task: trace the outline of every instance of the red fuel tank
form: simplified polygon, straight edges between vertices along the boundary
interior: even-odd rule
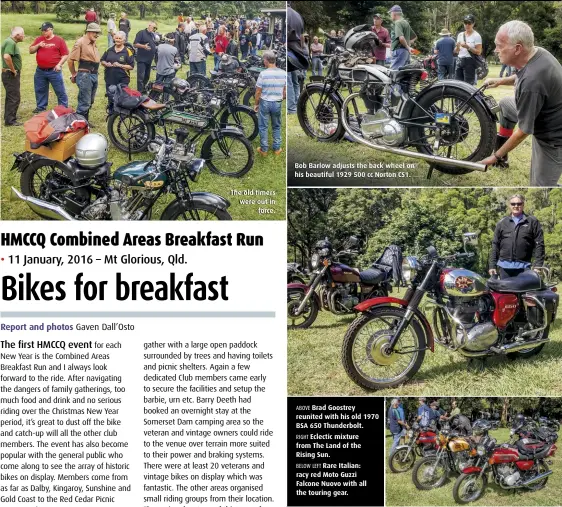
[[[519,461],[519,454],[516,449],[507,447],[508,448],[499,448],[495,450],[489,460],[489,464],[497,464],[515,462]]]

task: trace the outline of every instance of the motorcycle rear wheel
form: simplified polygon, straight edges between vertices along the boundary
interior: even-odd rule
[[[401,473],[405,472],[409,470],[414,466],[416,459],[416,454],[413,449],[408,453],[409,448],[400,448],[402,449],[397,449],[389,456],[388,461],[388,465],[390,469],[393,473]]]
[[[245,106],[251,107],[253,108],[255,104],[255,89],[250,89],[245,92],[242,101]]]
[[[301,127],[306,135],[320,142],[333,142],[341,140],[345,133],[340,117],[342,113],[341,104],[334,93],[328,94],[324,92],[324,85],[308,85],[302,92],[299,97],[297,105],[297,114]]]
[[[254,155],[252,146],[248,139],[228,131],[220,133],[216,138],[210,135],[205,139],[201,149],[201,155],[212,173],[223,176],[232,177],[241,177],[247,173],[252,168],[254,161]]]
[[[544,488],[548,482],[549,476],[548,476],[543,479],[534,483],[532,483],[525,488],[531,491],[537,491]],[[543,461],[538,463],[533,467],[537,469],[537,475],[549,472],[549,468],[547,464]]]
[[[529,349],[520,350],[520,351],[509,354],[507,354],[508,359],[513,360],[520,358],[526,359],[538,354],[543,349],[545,344],[543,344],[536,347]],[[549,325],[547,328],[542,331],[541,339],[545,339],[548,338],[550,327]]]
[[[444,157],[476,162],[488,157],[493,152],[496,138],[496,125],[484,107],[474,96],[463,108],[464,110],[459,119],[454,119],[449,129],[445,130],[444,141],[435,153],[433,149],[434,135],[435,130],[422,127],[409,127],[409,142],[423,143],[415,145],[418,152],[430,155],[438,155]],[[470,95],[467,91],[449,88],[444,84],[445,90],[442,94],[442,87],[436,87],[420,98],[419,105],[433,114],[442,112],[449,113],[457,110],[457,104],[465,101]],[[470,173],[472,169],[438,164],[434,168],[442,173],[459,175]],[[418,115],[415,109],[413,114],[417,117],[426,115],[420,111]],[[432,125],[436,122],[432,121]]]
[[[448,476],[448,472],[445,465],[441,460],[438,464],[436,457],[426,457],[416,462],[412,471],[412,480],[417,489],[422,490],[429,490],[441,487],[446,481]],[[439,476],[434,474],[439,471]]]
[[[305,295],[304,291],[302,290],[289,289],[287,296],[287,327],[290,329],[305,329],[310,327],[316,319],[318,314],[318,306],[314,296],[311,297],[302,313],[298,315],[294,315],[294,310],[301,302]]]
[[[473,473],[471,474],[461,474],[456,481],[453,488],[453,496],[456,503],[463,504],[473,502],[479,499],[483,494],[487,485],[487,478],[486,474],[481,475],[478,473]]]
[[[347,330],[342,347],[342,363],[348,375],[355,383],[364,388],[374,390],[395,387],[411,379],[421,367],[425,354],[425,334],[419,322],[414,318],[410,321],[409,326],[405,329],[396,346],[394,352],[389,355],[385,355],[385,346],[392,333],[392,329],[404,316],[406,310],[402,308],[383,306],[378,307],[356,319]],[[380,377],[384,372],[388,372],[391,367],[395,373],[390,377]],[[400,352],[408,349],[416,350],[410,354]],[[379,321],[379,330],[375,327]]]
[[[189,74],[186,78],[191,90],[203,89],[208,88],[212,88],[212,83],[210,79],[206,76],[202,74]]]
[[[147,150],[149,143],[155,138],[156,132],[154,124],[147,122],[143,114],[133,110],[132,114],[123,115],[116,113],[109,116],[107,126],[108,135],[113,145],[121,151],[128,153],[139,153]]]

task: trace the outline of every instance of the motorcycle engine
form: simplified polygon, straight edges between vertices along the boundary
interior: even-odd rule
[[[376,143],[391,147],[400,146],[405,142],[407,132],[397,121],[390,117],[386,110],[382,109],[373,114],[364,114],[361,123],[361,130],[364,137],[371,139]]]
[[[352,294],[353,287],[347,283],[340,288],[331,291],[328,297],[330,310],[334,313],[339,314],[343,314],[352,310],[359,302],[358,297],[354,294]]]
[[[518,470],[514,469],[513,465],[503,465],[498,467],[497,471],[501,482],[506,486],[512,487],[519,482],[521,478],[520,474]]]
[[[469,455],[467,451],[463,451],[461,452],[455,453],[455,459],[457,467],[458,470],[462,470],[470,465],[470,459]]]
[[[495,344],[498,339],[498,332],[496,327],[492,321],[492,316],[494,308],[493,301],[488,295],[476,298],[451,297],[448,306],[449,310],[452,315],[458,322],[452,322],[453,336],[456,345],[461,348],[472,351],[481,351],[486,350],[491,346]]]

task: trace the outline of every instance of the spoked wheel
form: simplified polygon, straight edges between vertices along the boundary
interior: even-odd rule
[[[409,139],[419,152],[443,157],[476,162],[489,156],[493,151],[496,135],[496,124],[489,116],[483,105],[474,97],[465,103],[470,96],[469,92],[448,88],[444,85],[437,86],[418,101],[423,110],[417,107],[411,116],[424,122],[422,126],[409,128]],[[435,166],[437,170],[449,174],[466,174],[473,170],[442,164]]]
[[[192,221],[227,220],[232,220],[231,216],[227,211],[214,206],[201,203],[195,203],[187,208],[175,201],[170,204],[162,214],[160,220]]]
[[[247,173],[253,166],[254,158],[253,149],[248,139],[227,131],[222,131],[215,137],[209,135],[203,144],[201,151],[201,155],[205,160],[211,172],[224,176],[233,177],[240,177]]]
[[[189,85],[192,90],[212,88],[212,83],[210,79],[202,74],[190,74],[186,79]]]
[[[411,450],[408,448],[401,448],[396,450],[388,457],[388,463],[389,467],[393,473],[402,473],[407,471],[412,468],[414,464],[416,459],[416,455],[413,449]]]
[[[287,324],[288,328],[297,329],[304,329],[310,327],[316,319],[318,312],[318,307],[314,297],[310,298],[302,312],[298,313],[298,308],[305,296],[304,290],[288,290],[287,299]]]
[[[528,358],[540,353],[544,346],[543,344],[536,347],[527,349],[523,349],[513,353],[507,355],[508,358],[512,360],[519,358]],[[548,338],[549,332],[549,326],[542,331],[540,331],[533,336],[530,336],[529,339],[535,340]]]
[[[300,125],[305,134],[321,142],[333,142],[341,139],[345,133],[340,119],[341,111],[341,106],[335,94],[324,93],[324,86],[307,86],[303,91],[299,97],[297,105],[297,113]]]
[[[479,474],[461,474],[456,481],[453,490],[453,496],[456,502],[461,504],[473,502],[479,499],[484,493],[487,483],[487,477],[485,474],[481,475]]]
[[[357,318],[351,325],[345,335],[342,348],[342,363],[349,377],[357,384],[368,389],[379,389],[395,387],[412,378],[419,369],[425,356],[425,335],[418,321],[412,318],[409,325],[403,332],[392,353],[388,349],[388,344],[398,324],[404,316],[406,309],[387,306],[376,308],[369,313]]]
[[[412,479],[417,489],[422,490],[429,490],[441,487],[445,482],[447,478],[447,469],[443,461],[439,461],[434,457],[427,457],[416,462],[412,471]]]
[[[536,491],[541,489],[545,487],[548,480],[549,476],[548,476],[543,479],[528,485],[527,488],[532,491]],[[543,461],[535,464],[532,470],[536,471],[536,475],[543,474],[549,472],[549,468],[547,464]]]
[[[115,113],[109,116],[107,127],[109,137],[112,143],[120,150],[127,153],[139,153],[147,150],[148,145],[155,137],[155,128],[152,123],[148,123],[143,115],[137,112],[132,112],[132,114],[121,114]]]
[[[245,136],[248,140],[252,140],[256,138],[259,132],[257,115],[251,108],[244,106],[237,106],[229,110],[227,108],[221,116],[221,128],[225,128],[229,124],[235,125],[242,130]]]

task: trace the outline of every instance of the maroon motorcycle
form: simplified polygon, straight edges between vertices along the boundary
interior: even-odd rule
[[[464,252],[441,258],[434,247],[429,247],[424,258],[406,257],[402,269],[403,276],[410,286],[403,298],[389,297],[376,297],[358,304],[354,309],[362,314],[350,326],[345,336],[342,351],[343,366],[351,379],[359,385],[369,389],[392,388],[411,379],[420,368],[427,350],[434,351],[434,341],[469,358],[481,358],[506,354],[510,357],[529,357],[538,353],[548,341],[549,328],[555,318],[559,300],[555,285],[549,283],[549,271],[544,268],[536,268],[545,271],[544,281],[535,270],[527,270],[513,278],[485,280],[475,272],[466,269],[449,267],[449,263],[474,256],[466,247],[477,244],[477,235],[472,233],[463,234]],[[432,326],[420,307],[423,298],[425,311],[433,307]]]
[[[435,427],[422,427],[416,421],[408,431],[409,444],[397,446],[395,450],[391,453],[388,459],[388,466],[393,473],[401,473],[405,472],[413,467],[417,457],[424,457],[435,454],[438,448],[437,441],[437,431]]]
[[[393,245],[386,248],[382,256],[365,271],[361,271],[348,265],[358,251],[354,250],[358,243],[358,239],[352,236],[346,241],[341,252],[334,252],[332,245],[327,238],[316,243],[311,260],[311,266],[314,271],[308,284],[298,283],[288,283],[287,288],[288,328],[309,328],[316,319],[319,310],[329,311],[335,315],[351,314],[357,311],[353,308],[363,301],[380,296],[385,298],[392,289],[392,282],[400,280],[399,273],[401,262],[401,253],[399,248]]]
[[[491,440],[486,446],[477,446],[477,453],[486,458],[481,466],[470,466],[464,469],[462,474],[457,478],[453,490],[454,499],[458,503],[467,503],[476,501],[483,495],[487,485],[489,476],[503,489],[527,489],[533,491],[543,489],[548,480],[548,476],[554,473],[549,468],[547,458],[553,456],[558,447],[554,444],[534,439],[525,438],[517,441],[515,445],[509,445],[495,446],[495,440]]]

